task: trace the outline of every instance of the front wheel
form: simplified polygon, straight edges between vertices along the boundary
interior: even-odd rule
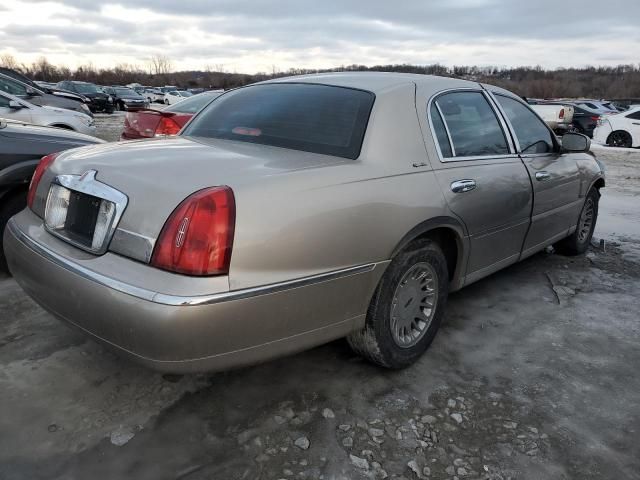
[[[368,309],[364,328],[349,335],[347,339],[352,349],[375,364],[389,368],[403,368],[415,362],[427,349],[433,340],[443,317],[447,299],[449,282],[446,258],[438,244],[430,240],[424,240],[413,244],[406,250],[397,255],[388,267],[375,292]]]
[[[600,194],[597,189],[592,188],[587,195],[577,224],[576,229],[572,235],[556,243],[554,247],[559,253],[570,256],[580,255],[586,252],[590,243],[595,229],[598,213],[598,209]]]

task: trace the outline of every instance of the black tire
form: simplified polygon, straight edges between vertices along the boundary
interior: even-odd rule
[[[613,132],[608,136],[607,141],[607,146],[626,148],[631,148],[632,144],[632,139],[631,135],[627,132],[622,130],[618,130]]]
[[[112,114],[114,113],[114,109],[112,108],[106,108],[105,111],[106,114]]]
[[[26,207],[26,191],[21,191],[21,192],[10,194],[2,199],[0,199],[0,272],[8,272],[6,260],[3,247],[3,236],[6,225],[9,219],[14,215],[18,213]]]
[[[576,229],[572,235],[560,241],[553,246],[558,253],[565,255],[570,256],[580,255],[586,252],[591,241],[597,220],[600,194],[597,189],[592,188],[587,195],[577,223]]]
[[[397,369],[411,365],[425,352],[435,337],[445,311],[449,282],[446,258],[438,244],[430,240],[423,240],[412,244],[392,260],[375,291],[367,312],[364,329],[352,333],[346,338],[354,351],[370,361],[382,367]],[[435,302],[429,321],[420,333],[416,335],[415,344],[408,346],[400,346],[392,330],[392,308],[398,308],[398,303],[393,303],[394,297],[399,297],[400,284],[411,271],[420,265],[428,265],[433,277],[437,283],[433,298]],[[410,298],[405,309],[414,298]],[[421,296],[425,293],[415,290]],[[422,305],[423,300],[417,302]]]

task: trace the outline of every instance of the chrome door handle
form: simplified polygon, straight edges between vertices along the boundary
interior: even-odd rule
[[[552,177],[551,176],[548,172],[544,171],[538,171],[540,172],[536,172],[535,176],[537,181],[545,181],[550,179]]]
[[[476,188],[476,184],[475,180],[466,179],[462,180],[455,181],[451,183],[451,188],[452,192],[457,193],[461,193],[470,191]]]

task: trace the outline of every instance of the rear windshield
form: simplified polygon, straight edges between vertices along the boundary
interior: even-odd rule
[[[209,102],[223,93],[221,92],[217,93],[196,95],[181,101],[166,109],[166,111],[177,113],[184,113],[195,114],[205,106]]]
[[[294,83],[272,83],[241,88],[227,93],[206,107],[181,134],[191,136],[226,139],[274,146],[353,159],[359,155],[369,116],[375,97],[373,93],[355,89],[314,84]]]

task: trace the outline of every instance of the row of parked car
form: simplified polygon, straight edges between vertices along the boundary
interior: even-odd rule
[[[549,100],[535,99],[526,99],[532,108],[559,136],[567,132],[577,132],[588,136],[598,143],[611,146],[628,148],[635,147],[640,147],[640,99],[635,104],[633,98],[625,102],[619,102],[588,99],[553,99]]]

